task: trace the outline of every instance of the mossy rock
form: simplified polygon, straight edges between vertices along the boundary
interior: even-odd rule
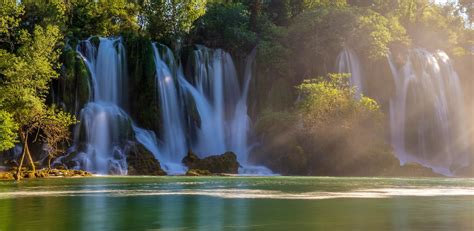
[[[156,92],[155,66],[153,52],[152,42],[149,37],[141,36],[131,36],[124,39],[127,56],[128,81],[129,109],[129,113],[135,122],[141,127],[154,130],[158,135],[162,129],[161,116],[161,112],[158,95]]]
[[[127,153],[128,175],[157,175],[159,176],[167,174],[162,169],[159,161],[154,157],[152,153],[147,150],[142,144],[136,143],[132,143],[129,147]]]
[[[100,38],[97,36],[92,36],[94,37],[90,37],[90,41],[95,47],[99,47],[100,43]]]
[[[13,172],[0,172],[0,180],[15,180],[15,178]]]
[[[182,163],[190,169],[193,170],[199,170],[208,171],[213,174],[219,174],[223,173],[232,174],[237,174],[240,166],[239,162],[237,160],[237,156],[232,152],[227,152],[221,155],[215,155],[211,156],[201,159],[195,154],[190,150],[187,155],[187,156],[183,158]]]
[[[61,76],[58,81],[58,95],[65,108],[65,110],[72,113],[76,113],[78,109],[82,108],[89,100],[92,92],[90,81],[90,74],[83,60],[79,57],[77,52],[73,48],[67,47],[63,52],[61,58],[63,65],[61,69]]]

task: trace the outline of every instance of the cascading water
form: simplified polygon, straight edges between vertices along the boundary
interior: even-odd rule
[[[362,77],[361,66],[357,55],[352,49],[345,47],[340,53],[337,58],[337,71],[340,73],[351,73],[350,81],[352,87],[353,85],[356,89],[356,97],[360,97],[364,90],[363,82]]]
[[[247,111],[247,96],[255,55],[255,50],[246,60],[242,92],[240,88],[237,72],[230,54],[219,49],[214,50],[199,46],[193,52],[194,64],[191,78],[186,78],[182,68],[170,49],[160,44],[153,44],[154,61],[156,69],[155,81],[157,97],[160,107],[160,120],[163,125],[158,139],[154,132],[137,127],[123,109],[126,101],[126,62],[125,50],[120,39],[101,38],[97,48],[90,40],[81,41],[76,49],[90,72],[90,87],[92,91],[89,102],[80,112],[80,122],[75,131],[75,144],[70,150],[78,168],[101,174],[127,174],[126,152],[129,141],[137,140],[160,160],[163,168],[168,174],[180,174],[187,171],[181,162],[189,147],[201,157],[232,151],[236,153],[238,160],[245,168],[241,169],[242,173],[261,174],[272,174],[269,170],[263,167],[247,166],[247,156],[249,151],[248,138],[250,127],[250,121]],[[197,118],[200,122],[190,125],[185,123]],[[190,105],[196,112],[192,115],[188,112]]]
[[[193,52],[193,75],[189,80],[185,77],[181,66],[175,61],[174,56],[170,49],[160,44],[153,44],[156,69],[156,84],[161,107],[161,121],[163,122],[162,141],[154,153],[156,156],[169,171],[179,172],[179,168],[182,159],[189,147],[201,157],[232,151],[236,153],[238,160],[242,165],[246,165],[249,149],[247,140],[249,131],[250,122],[247,112],[247,102],[248,86],[251,78],[252,68],[254,62],[255,50],[247,59],[244,80],[243,91],[241,91],[236,69],[230,54],[219,49],[212,50],[199,45]],[[185,125],[185,121],[192,121],[191,114],[185,114],[185,108],[190,108],[190,103],[199,116],[199,123],[190,127]],[[186,135],[191,133],[190,129],[197,131],[194,139]],[[262,168],[261,172],[270,173],[267,169]]]
[[[77,51],[84,61],[90,72],[93,92],[92,99],[80,112],[80,118],[81,124],[76,128],[74,150],[77,154],[74,158],[77,162],[78,167],[93,172],[101,174],[127,174],[127,168],[126,157],[124,153],[125,140],[130,136],[130,132],[123,128],[129,127],[131,121],[127,114],[120,107],[124,101],[123,95],[126,78],[125,69],[125,50],[120,39],[116,39],[100,38],[98,49],[92,44],[90,40],[81,41],[77,47]]]
[[[237,73],[231,55],[219,49],[213,50],[200,46],[198,46],[194,53],[194,75],[192,78],[193,85],[189,84],[184,78],[180,78],[180,81],[195,103],[201,121],[201,125],[198,129],[198,135],[197,139],[193,144],[193,149],[202,156],[206,156],[212,154],[219,154],[228,151],[235,151],[241,164],[246,164],[248,150],[247,143],[248,127],[247,102],[246,104],[247,91],[241,92]],[[245,70],[246,76],[244,89],[248,88],[248,79],[250,78],[251,70]],[[247,62],[247,68],[250,69],[253,62],[253,54]]]
[[[441,51],[433,53],[423,49],[415,49],[410,52],[404,65],[399,69],[390,55],[388,60],[393,74],[396,90],[395,96],[390,100],[390,119],[392,144],[401,163],[416,162],[428,167],[441,174],[450,175],[455,174],[456,170],[469,164],[469,142],[467,133],[462,91],[458,77],[447,54]]]
[[[165,171],[175,173],[179,173],[185,170],[180,163],[187,151],[187,144],[183,122],[184,118],[182,107],[178,94],[178,89],[175,84],[175,78],[178,67],[176,64],[174,56],[172,52],[168,47],[154,43],[153,45],[154,59],[156,70],[156,78],[155,82],[161,109],[161,120],[163,124],[162,135],[162,145],[160,148],[160,153],[157,157],[163,164]]]

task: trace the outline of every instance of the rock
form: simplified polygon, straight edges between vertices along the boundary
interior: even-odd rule
[[[0,180],[15,180],[14,174],[11,172],[0,172]]]
[[[188,176],[208,176],[213,174],[210,171],[206,170],[195,169],[191,169],[187,171],[185,175]]]
[[[132,144],[127,152],[128,175],[167,175],[162,169],[159,161],[142,145],[138,143]]]
[[[35,172],[31,171],[29,171],[28,173],[27,171],[25,178],[27,178],[31,179],[36,178]]]
[[[227,152],[221,155],[215,155],[211,156],[201,159],[189,149],[187,156],[183,158],[182,163],[186,166],[191,170],[206,170],[213,174],[227,173],[228,174],[237,174],[240,166],[239,162],[237,160],[237,156],[232,152]]]

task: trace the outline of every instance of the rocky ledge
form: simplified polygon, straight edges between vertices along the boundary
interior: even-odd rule
[[[159,161],[155,158],[153,154],[146,149],[142,144],[136,143],[130,147],[127,153],[128,175],[152,175],[159,176],[166,175],[166,172],[162,169]]]
[[[30,179],[37,178],[60,177],[77,177],[92,176],[92,174],[86,171],[80,170],[57,169],[41,169],[34,171],[24,168],[21,172],[21,178],[23,179],[25,178]],[[1,172],[0,173],[0,180],[16,180],[16,174],[17,170],[14,168],[9,171]]]
[[[237,174],[240,166],[239,162],[237,161],[237,157],[235,153],[231,152],[227,152],[223,154],[219,155],[215,155],[211,156],[201,159],[194,153],[190,150],[184,158],[183,157],[182,163],[190,170],[185,174],[189,176],[212,175],[233,174]]]

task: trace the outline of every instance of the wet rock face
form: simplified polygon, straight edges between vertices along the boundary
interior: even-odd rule
[[[132,145],[127,153],[128,175],[166,175],[166,172],[162,170],[160,163],[144,146],[138,143],[134,143],[136,144]]]
[[[195,154],[190,150],[187,155],[187,156],[183,158],[182,163],[186,166],[191,170],[195,170],[195,172],[199,172],[199,170],[204,171],[208,171],[213,174],[219,174],[223,173],[230,174],[237,174],[240,166],[239,162],[237,160],[237,156],[232,152],[227,152],[223,154],[210,156],[203,159],[201,159]]]

